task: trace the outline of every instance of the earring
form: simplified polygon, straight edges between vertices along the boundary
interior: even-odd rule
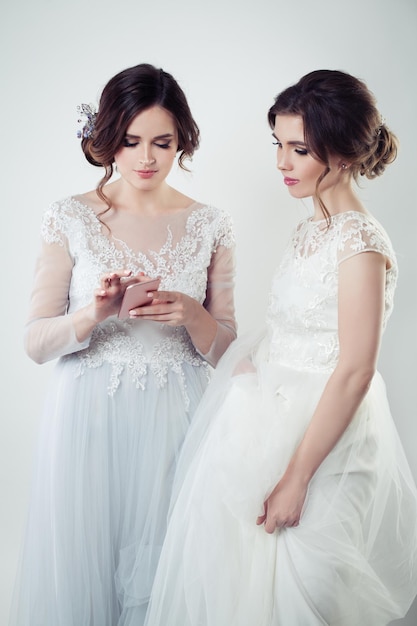
[[[342,163],[341,166],[342,169],[345,170],[347,169],[347,165],[344,163]]]

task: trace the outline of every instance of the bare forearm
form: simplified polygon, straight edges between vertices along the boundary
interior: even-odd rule
[[[320,465],[337,443],[351,422],[359,406],[366,394],[374,372],[364,371],[340,372],[336,369],[327,384],[314,414],[302,440],[291,459],[287,472],[306,484],[309,482]]]

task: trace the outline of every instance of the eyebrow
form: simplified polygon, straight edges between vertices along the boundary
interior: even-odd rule
[[[168,133],[164,134],[153,137],[153,140],[169,139],[174,137],[175,136],[171,133]],[[126,138],[133,139],[140,139],[140,136],[135,135],[128,133],[126,133],[125,136]]]
[[[306,147],[307,145],[304,141],[300,141],[294,140],[292,141],[287,141],[288,145],[295,145],[304,146]],[[272,133],[272,136],[278,141],[280,141],[278,137],[274,134],[276,133]]]

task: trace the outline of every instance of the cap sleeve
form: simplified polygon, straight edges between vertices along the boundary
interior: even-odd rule
[[[366,215],[356,214],[353,216],[348,216],[342,225],[338,242],[338,264],[358,254],[366,252],[376,252],[383,255],[387,261],[387,266],[391,267],[396,265],[396,257],[390,240],[387,234],[381,225],[375,220]]]

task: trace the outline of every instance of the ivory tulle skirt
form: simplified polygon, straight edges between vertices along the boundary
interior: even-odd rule
[[[88,370],[77,378],[77,360],[67,358],[57,362],[45,408],[33,478],[33,487],[25,541],[21,557],[10,622],[14,626],[139,626],[143,623],[155,571],[166,529],[166,521],[177,457],[192,416],[208,382],[206,369],[183,365],[185,376],[181,381],[170,371],[166,386],[161,389],[149,373],[146,390],[136,388],[127,371],[121,375],[119,388],[112,397],[106,392],[111,375],[110,365]],[[189,411],[185,411],[184,384],[190,402]]]
[[[414,482],[390,414],[384,384],[379,374],[374,377],[370,390],[345,434],[317,471],[310,485],[300,525],[267,534],[262,526],[256,526],[256,518],[263,510],[263,502],[283,474],[294,449],[302,436],[330,374],[326,372],[303,372],[260,361],[260,365],[236,366],[244,356],[245,342],[239,342],[226,354],[201,404],[187,438],[179,465],[169,526],[154,585],[146,626],[381,626],[405,614],[417,592],[417,496]]]

